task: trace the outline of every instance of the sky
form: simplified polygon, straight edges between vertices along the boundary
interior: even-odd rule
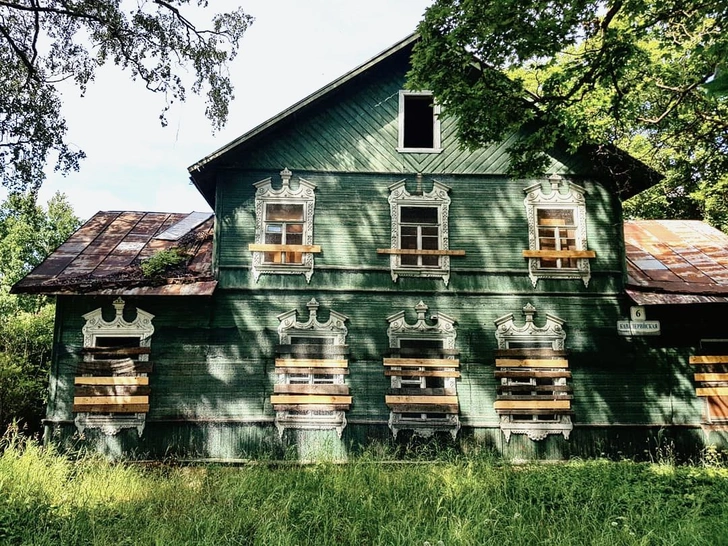
[[[68,124],[67,142],[87,153],[79,171],[63,176],[48,169],[48,176],[41,189],[38,200],[44,204],[57,190],[65,193],[79,218],[87,219],[100,210],[123,210],[177,212],[210,211],[209,207],[189,181],[187,168],[226,144],[366,61],[413,32],[430,0],[216,0],[208,10],[225,11],[240,3],[245,11],[257,18],[242,39],[240,52],[230,67],[236,96],[225,128],[213,136],[211,125],[204,115],[204,99],[190,95],[186,103],[174,105],[167,116],[168,127],[160,127],[159,115],[164,105],[163,98],[145,90],[141,82],[133,82],[128,74],[113,66],[103,67],[82,99],[78,90],[70,86],[63,91],[64,114]]]

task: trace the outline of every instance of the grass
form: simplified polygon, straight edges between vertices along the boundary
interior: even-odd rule
[[[65,545],[409,545],[499,545],[728,545],[728,469],[722,466],[684,466],[596,460],[544,465],[507,465],[487,456],[450,457],[433,464],[382,464],[378,456],[367,454],[345,465],[319,464],[305,466],[262,464],[241,467],[114,464],[90,455],[72,460],[34,442],[6,436],[0,458],[0,544]]]

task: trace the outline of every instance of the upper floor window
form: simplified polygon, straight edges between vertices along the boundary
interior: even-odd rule
[[[403,152],[436,153],[441,151],[440,126],[439,115],[440,109],[431,92],[421,92],[399,91],[399,115],[398,120],[399,130],[398,151]]]
[[[435,277],[442,278],[447,286],[450,273],[450,256],[463,256],[465,251],[449,249],[449,240],[448,223],[450,199],[448,193],[450,188],[434,180],[431,192],[422,191],[422,176],[417,176],[417,188],[414,193],[408,193],[403,180],[391,185],[389,200],[392,225],[391,234],[391,248],[376,250],[381,254],[389,254],[392,276],[394,282],[400,276]]]
[[[529,275],[534,286],[540,278],[581,278],[586,286],[590,279],[590,270],[589,259],[595,257],[595,252],[587,249],[586,210],[585,206],[584,189],[553,174],[549,179],[549,187],[546,192],[540,182],[526,188],[525,203],[529,227],[529,249],[523,251],[523,256],[529,260]]]
[[[285,168],[281,173],[281,189],[274,189],[270,178],[255,183],[256,190],[256,218],[255,243],[248,246],[253,253],[253,274],[256,281],[262,273],[285,274],[303,274],[310,282],[314,264],[313,254],[320,252],[320,247],[313,244],[313,224],[315,205],[315,185],[299,177],[295,185],[291,183],[292,172]]]

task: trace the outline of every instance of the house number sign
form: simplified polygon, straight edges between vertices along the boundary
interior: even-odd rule
[[[617,321],[617,330],[619,335],[626,336],[637,336],[660,335],[660,321],[650,321],[646,320],[645,308],[642,306],[634,306],[630,308],[630,316],[631,320],[623,320]]]

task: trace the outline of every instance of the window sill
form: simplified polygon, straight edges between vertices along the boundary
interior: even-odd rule
[[[400,153],[411,153],[432,154],[438,154],[442,152],[444,148],[412,148],[396,147],[396,151]]]

